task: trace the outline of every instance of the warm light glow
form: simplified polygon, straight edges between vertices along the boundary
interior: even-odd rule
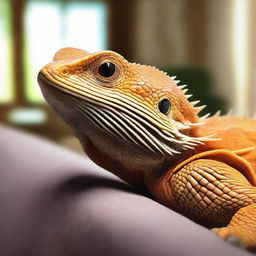
[[[46,63],[50,62],[54,54],[61,46],[60,42],[61,40],[60,28],[61,26],[61,18],[58,5],[56,2],[52,2],[44,1],[46,2],[36,1],[29,1],[25,13],[25,58],[26,70],[25,70],[26,95],[29,101],[37,102],[43,100],[39,87],[37,83],[37,76],[39,69],[43,67]]]
[[[52,60],[54,53],[59,49],[67,46],[81,48],[92,52],[105,49],[106,45],[106,8],[104,4],[100,3],[76,2],[68,2],[62,3],[59,1],[28,1],[25,11],[25,22],[26,42],[25,47],[26,67],[26,95],[28,100],[32,102],[38,102],[43,101],[43,99],[37,83],[37,76],[39,69]]]
[[[100,50],[104,50],[106,46],[106,13],[105,6],[100,3],[70,3],[67,8],[65,12],[64,44],[75,47],[84,49],[90,52],[95,52]]]
[[[12,58],[11,49],[11,42],[10,23],[9,25],[10,19],[10,9],[9,2],[2,0],[0,2],[0,58],[0,102],[3,103],[11,102],[13,99],[13,83],[11,71],[11,62]]]
[[[43,110],[36,108],[16,108],[11,111],[8,118],[10,122],[10,123],[18,125],[40,125],[46,121],[46,114]]]
[[[233,18],[234,16],[233,37],[233,49],[234,63],[235,99],[235,111],[239,114],[245,114],[247,110],[247,105],[248,83],[248,30],[247,32],[248,26],[248,0],[234,0],[233,5],[234,9]]]

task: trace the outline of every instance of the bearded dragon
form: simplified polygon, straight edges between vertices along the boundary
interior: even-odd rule
[[[202,107],[196,107],[197,102],[190,102],[186,87],[177,85],[179,81],[154,67],[129,62],[119,54],[112,51],[101,51],[92,54],[86,51],[74,48],[63,48],[56,53],[52,62],[41,69],[38,76],[39,85],[46,100],[56,112],[72,129],[74,133],[80,141],[85,152],[95,163],[118,176],[122,179],[135,186],[145,188],[153,196],[155,200],[201,224],[209,227],[220,236],[226,239],[233,236],[238,237],[247,248],[255,248],[256,242],[256,120],[244,117],[220,116],[219,115],[198,117]]]

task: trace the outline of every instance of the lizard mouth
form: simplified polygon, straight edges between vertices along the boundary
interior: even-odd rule
[[[41,70],[38,74],[37,79],[38,83],[40,86],[41,89],[42,87],[43,86],[54,86],[55,88],[55,84],[47,79],[42,71]]]

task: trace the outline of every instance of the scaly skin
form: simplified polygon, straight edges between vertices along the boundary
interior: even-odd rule
[[[85,151],[94,162],[135,186],[144,187],[161,203],[206,226],[215,227],[213,231],[223,237],[238,236],[247,248],[256,247],[256,224],[255,220],[256,212],[256,120],[248,118],[236,118],[229,115],[221,117],[217,115],[209,118],[205,117],[199,118],[198,114],[203,107],[194,107],[198,102],[189,102],[184,86],[177,86],[177,82],[173,78],[153,67],[131,63],[115,52],[105,51],[92,54],[79,49],[65,48],[57,52],[53,61],[44,67],[39,73],[38,80],[45,98],[61,118],[69,124],[80,141]]]

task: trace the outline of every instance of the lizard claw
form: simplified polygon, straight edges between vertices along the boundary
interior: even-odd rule
[[[213,228],[212,231],[216,234],[221,237],[230,244],[237,247],[242,249],[246,249],[247,247],[244,241],[237,235],[232,234],[229,229],[228,227],[223,227],[221,228]]]
[[[221,237],[230,242],[236,244],[235,240],[239,240],[241,241],[237,244],[243,243],[244,247],[250,250],[256,250],[256,222],[255,224],[256,216],[256,203],[252,203],[254,204],[249,205],[238,210],[232,218],[230,222],[227,227],[217,228],[212,229],[212,231]],[[237,239],[232,239],[232,237],[237,237]]]
[[[242,249],[246,249],[246,247],[242,240],[241,241],[240,237],[233,235],[230,236],[225,239],[229,244],[230,244]]]

